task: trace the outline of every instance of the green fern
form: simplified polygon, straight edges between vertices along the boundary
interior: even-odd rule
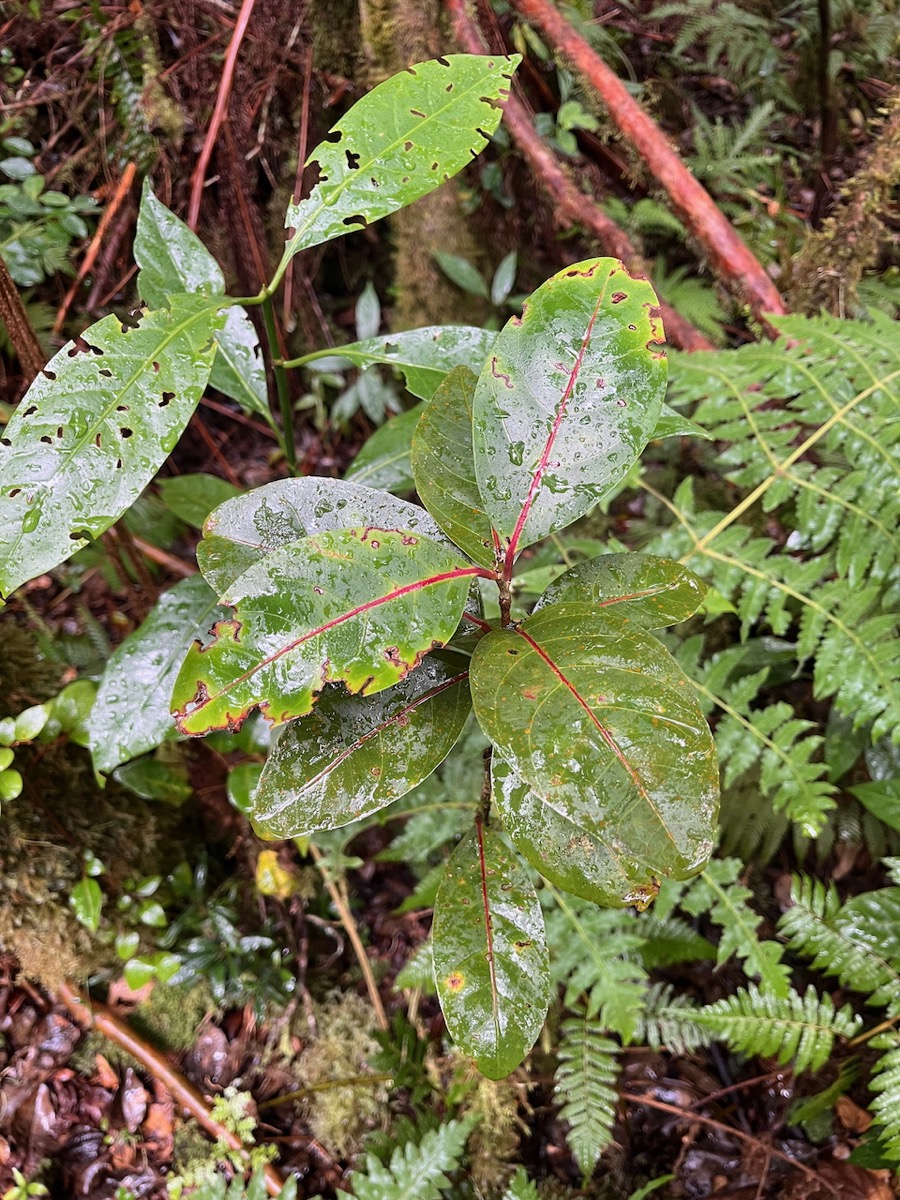
[[[618,1045],[603,1035],[601,1026],[591,1018],[586,1007],[579,1016],[565,1020],[560,1028],[559,1063],[555,1078],[557,1097],[561,1100],[560,1115],[569,1125],[567,1140],[575,1160],[585,1179],[590,1176],[601,1154],[611,1141],[617,1100],[615,1085],[618,1073]]]
[[[500,1200],[540,1200],[539,1194],[536,1185],[529,1179],[524,1167],[520,1166],[510,1181]]]
[[[410,1141],[394,1149],[389,1164],[382,1163],[374,1154],[367,1154],[364,1169],[353,1170],[349,1182],[358,1200],[441,1200],[441,1190],[452,1185],[448,1176],[459,1169],[472,1126],[471,1120],[450,1120],[437,1129],[425,1133],[418,1144]]]
[[[236,1175],[228,1186],[224,1175],[217,1175],[191,1192],[191,1200],[265,1200],[269,1195],[264,1174],[260,1171],[255,1173],[247,1183],[242,1176]],[[278,1194],[277,1200],[296,1200],[297,1190],[297,1177],[292,1175],[288,1179]]]
[[[895,1030],[871,1039],[870,1046],[886,1051],[875,1065],[869,1088],[875,1093],[875,1098],[869,1106],[881,1133],[880,1141],[886,1156],[893,1162],[900,1162],[900,1034]]]
[[[709,1044],[712,1039],[711,1034],[694,1019],[698,1009],[689,996],[677,993],[670,984],[654,984],[647,992],[640,1023],[641,1040],[654,1050],[667,1049],[672,1053],[680,1055],[692,1053]]]
[[[831,997],[819,995],[812,985],[803,996],[791,990],[786,996],[777,997],[751,986],[693,1013],[693,1021],[732,1049],[744,1054],[776,1058],[781,1064],[792,1060],[795,1071],[819,1070],[830,1058],[835,1036],[851,1037],[858,1031],[860,1020],[848,1006],[836,1011]]]
[[[698,178],[712,182],[719,193],[731,189],[742,190],[757,185],[759,170],[772,165],[771,148],[767,131],[776,108],[773,101],[769,100],[754,107],[743,124],[728,125],[720,119],[709,121],[695,105],[692,123],[694,153],[691,159],[692,170]]]

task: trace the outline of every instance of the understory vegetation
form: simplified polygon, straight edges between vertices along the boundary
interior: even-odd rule
[[[363,1200],[891,1197],[900,1194],[900,174],[899,12],[893,0],[623,2],[339,0],[335,4],[13,1],[0,25],[0,629],[0,1195],[222,1200],[353,1195]]]

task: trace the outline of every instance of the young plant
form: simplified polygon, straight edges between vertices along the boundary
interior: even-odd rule
[[[689,681],[651,631],[687,618],[701,602],[705,588],[690,571],[656,555],[609,554],[578,564],[549,585],[529,617],[513,619],[513,575],[527,548],[566,528],[622,486],[649,439],[686,426],[665,408],[666,364],[655,292],[613,259],[599,258],[568,267],[538,289],[499,334],[451,327],[370,339],[339,351],[352,363],[391,363],[421,401],[408,461],[423,508],[353,481],[286,478],[225,500],[207,517],[197,555],[203,577],[179,584],[110,659],[91,715],[90,743],[96,767],[108,772],[158,745],[173,729],[187,736],[236,731],[257,708],[280,733],[246,809],[261,837],[294,838],[337,828],[382,810],[434,772],[458,740],[471,709],[491,744],[473,824],[448,860],[434,908],[435,981],[451,1034],[490,1077],[512,1071],[538,1036],[552,994],[546,935],[528,863],[558,887],[600,904],[647,906],[664,878],[685,879],[701,869],[713,847],[719,776],[710,732]],[[270,302],[293,254],[393,212],[465,165],[498,123],[512,61],[458,56],[419,66],[386,82],[358,104],[314,153],[320,179],[308,198],[288,208],[289,239],[274,279],[258,296],[238,302],[222,295],[222,272],[197,238],[146,189],[136,243],[141,294],[155,307],[129,329],[108,316],[55,356],[7,427],[0,470],[0,587],[5,591],[58,564],[120,517],[161,466],[209,382],[252,410],[263,411],[262,369],[244,305]],[[293,462],[292,413],[285,388],[279,390],[285,457]]]

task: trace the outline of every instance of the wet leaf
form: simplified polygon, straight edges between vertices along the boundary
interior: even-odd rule
[[[280,737],[266,765],[258,788],[247,812],[260,837],[291,838],[340,827],[382,809],[417,786],[442,762],[458,739],[470,710],[466,658],[448,653],[428,656],[418,669],[394,686],[373,697],[348,696],[342,689],[328,688],[319,698],[311,714],[289,726]]]
[[[664,334],[651,284],[631,278],[618,260],[603,258],[575,264],[544,283],[525,304],[521,318],[513,317],[498,336],[480,376],[474,399],[474,448],[476,472],[485,507],[498,533],[518,550],[581,517],[620,482],[637,459],[657,425],[666,385],[666,358],[657,346]]]
[[[900,777],[858,784],[847,789],[862,803],[865,808],[880,820],[895,830],[900,831]]]
[[[158,801],[177,807],[184,803],[194,793],[185,775],[175,770],[168,764],[151,756],[132,761],[118,767],[113,774],[113,778],[141,798]]]
[[[440,528],[424,509],[357,483],[314,477],[279,480],[227,501],[211,513],[204,526],[203,539],[197,549],[198,565],[217,595],[224,595],[233,582],[253,565],[280,547],[316,532],[369,525],[385,528],[408,530],[444,541]]]
[[[411,460],[417,491],[423,503],[449,538],[475,561],[487,567],[495,566],[495,552],[492,539],[490,522],[483,510],[476,480],[472,446],[472,400],[477,377],[466,368],[460,366],[449,374],[428,403],[420,419],[413,438]]]
[[[480,1070],[491,1079],[504,1078],[519,1065],[536,1040],[543,1025],[551,995],[548,954],[542,911],[527,871],[498,834],[478,821],[455,849],[446,866],[434,909],[433,938],[434,971],[438,994],[449,1033],[459,1047],[474,1058]]]
[[[339,347],[333,352],[336,358],[362,368],[377,364],[392,366],[402,374],[408,391],[419,399],[430,399],[447,374],[456,367],[465,366],[475,372],[479,372],[497,336],[496,332],[471,326],[448,326],[427,327],[369,339]]]
[[[535,612],[554,603],[579,603],[590,604],[628,620],[645,629],[661,628],[684,621],[696,612],[706,595],[707,587],[694,573],[677,563],[658,556],[633,553],[616,553],[598,557],[576,565],[549,585],[535,607]]]
[[[320,178],[307,199],[289,204],[284,226],[294,231],[286,248],[286,256],[366,226],[429,193],[468,164],[485,145],[501,119],[501,101],[508,96],[510,79],[520,57],[450,55],[441,59],[420,63],[386,80],[356,103],[308,158],[307,167],[315,162]]]
[[[217,604],[216,596],[202,578],[196,576],[178,583],[172,590],[162,594],[144,623],[119,646],[108,661],[91,714],[89,725],[91,750],[96,770],[105,772],[158,746],[174,729],[170,708],[171,694],[179,669],[194,638],[206,636],[214,622],[228,614]]]
[[[80,923],[92,932],[98,931],[103,902],[102,890],[96,880],[91,878],[84,878],[73,887],[70,898],[70,902],[76,918]]]
[[[609,878],[595,877],[595,884],[623,900],[632,893],[651,894],[662,877],[686,878],[702,868],[712,849],[718,803],[718,770],[711,732],[697,704],[691,684],[662,645],[634,623],[588,606],[563,603],[543,608],[515,629],[492,632],[479,641],[472,659],[471,682],[474,710],[484,731],[516,773],[541,800],[572,825],[602,843],[609,857]]]
[[[73,342],[57,352],[31,386],[4,431],[3,443],[10,446],[0,462],[0,591],[8,594],[22,583],[60,564],[111,526],[139,496],[178,441],[204,390],[215,350],[211,337],[223,320],[204,296],[175,296],[169,309],[146,314],[136,328],[125,329],[113,314],[90,327],[82,337],[88,348],[80,351]]]
[[[134,257],[139,266],[138,292],[150,308],[168,307],[168,295],[176,293],[202,293],[212,296],[225,294],[225,281],[221,268],[196,234],[154,195],[149,180],[145,178],[134,243]],[[208,384],[236,401],[246,410],[262,416],[271,425],[264,366],[260,353],[256,331],[245,310],[238,305],[227,309],[224,326],[215,333],[218,348]]]
[[[164,503],[175,515],[196,528],[201,528],[211,512],[227,500],[239,494],[239,490],[227,481],[209,474],[199,473],[169,477],[157,481]]]
[[[345,475],[345,480],[401,495],[412,492],[415,488],[410,457],[412,440],[418,421],[424,409],[424,404],[419,404],[410,410],[390,419],[372,434],[351,464]]]
[[[658,440],[674,436],[688,436],[711,440],[712,436],[709,432],[679,412],[664,403],[661,409],[660,415],[650,440]]]
[[[570,893],[606,907],[643,906],[653,897],[655,889],[635,886],[621,870],[615,857],[603,841],[552,808],[529,788],[495,750],[492,760],[493,805],[509,838],[530,865],[556,886]]]
[[[351,693],[375,694],[400,681],[428,651],[447,643],[460,622],[472,578],[479,572],[453,550],[417,533],[367,527],[328,530],[286,545],[262,558],[231,585],[223,601],[235,607],[234,620],[217,623],[214,642],[203,649],[195,642],[179,674],[173,698],[179,731],[193,735],[238,726],[257,705],[273,725],[309,713],[316,695],[327,682],[344,682]]]

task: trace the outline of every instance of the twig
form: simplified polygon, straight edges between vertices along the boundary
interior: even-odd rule
[[[257,1109],[261,1112],[295,1100],[303,1099],[307,1096],[318,1092],[352,1087],[369,1086],[381,1083],[391,1083],[395,1077],[391,1074],[385,1074],[366,1074],[336,1079],[326,1079],[261,1102],[257,1105]]]
[[[511,94],[504,107],[504,124],[530,167],[536,179],[553,201],[554,217],[560,226],[580,225],[599,242],[606,253],[623,261],[632,274],[647,276],[650,271],[626,233],[588,196],[581,192],[545,141],[539,135],[524,104]],[[709,350],[715,348],[694,326],[662,300],[660,305],[667,338],[671,344],[686,351]],[[467,0],[445,0],[453,20],[456,40],[468,53],[483,54],[488,52],[479,30],[466,9]]]
[[[67,292],[58,310],[53,330],[54,334],[58,334],[63,325],[70,307],[84,279],[91,270],[106,239],[109,228],[119,209],[126,199],[134,181],[137,169],[135,162],[129,162],[126,166],[111,199],[104,210],[95,233],[81,263],[75,280]]]
[[[47,359],[17,288],[1,255],[0,257],[0,317],[6,326],[11,341],[16,351],[26,383],[30,384],[43,367]]]
[[[320,870],[323,880],[353,948],[362,971],[371,1002],[375,1011],[379,1027],[383,1032],[389,1030],[389,1023],[371,966],[346,897],[331,878],[327,870],[321,868],[322,853],[314,843],[309,842],[309,853]]]
[[[92,999],[87,1004],[83,998],[81,990],[69,984],[63,984],[59,991],[60,998],[80,1025],[87,1028],[93,1028],[132,1056],[160,1083],[168,1090],[181,1108],[187,1111],[210,1136],[226,1145],[228,1149],[248,1156],[248,1149],[236,1135],[213,1117],[210,1107],[198,1089],[169,1063],[161,1053],[136,1034],[124,1020],[117,1016],[103,1003]],[[267,1190],[270,1196],[278,1196],[284,1183],[278,1171],[270,1163],[264,1170]]]
[[[838,1195],[837,1189],[812,1168],[781,1151],[766,1145],[752,1135],[721,1122],[664,1102],[653,1099],[645,1095],[625,1092],[619,1092],[620,1099],[635,1106],[644,1105],[677,1116],[690,1123],[699,1123],[718,1130],[757,1147],[767,1156],[775,1157],[804,1173],[818,1184],[825,1187],[834,1195]]]
[[[541,30],[553,47],[563,55],[598,94],[620,134],[636,152],[642,163],[668,195],[674,209],[705,252],[710,265],[717,276],[753,314],[770,336],[777,336],[776,331],[765,321],[766,314],[779,315],[787,311],[777,290],[761,264],[702,185],[689,171],[667,137],[596,52],[570,25],[549,0],[513,0],[513,8]]]
[[[206,173],[219,132],[227,111],[237,59],[255,4],[255,0],[243,0],[227,52],[214,110],[199,158],[191,178],[191,191],[187,224],[196,231]]]
[[[140,537],[132,535],[132,540],[135,547],[149,560],[184,578],[191,578],[197,571],[195,566],[171,554]]]

